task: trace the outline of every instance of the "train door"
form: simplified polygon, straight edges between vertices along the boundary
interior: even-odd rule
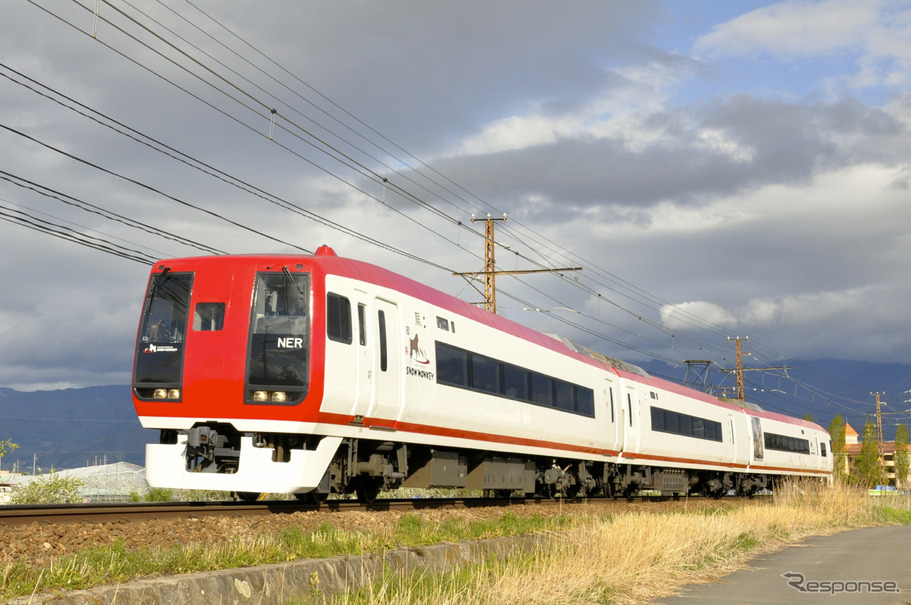
[[[375,370],[373,366],[372,345],[375,336],[367,333],[370,325],[368,320],[367,293],[356,289],[355,294],[356,309],[355,322],[355,344],[357,348],[356,359],[356,374],[355,397],[353,416],[362,418],[368,414],[373,393],[372,386],[372,377]]]
[[[375,368],[375,404],[372,416],[379,420],[372,422],[372,426],[387,426],[393,429],[398,420],[401,407],[402,385],[402,355],[403,349],[401,345],[400,320],[397,306],[393,303],[376,298],[375,305],[376,336],[373,348],[375,352],[377,361]]]
[[[762,430],[760,418],[755,416],[750,416],[753,446],[753,461],[762,461],[764,457],[764,438]]]

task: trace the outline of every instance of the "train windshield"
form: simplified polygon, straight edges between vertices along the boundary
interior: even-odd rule
[[[172,273],[166,272],[152,276],[141,320],[134,369],[134,386],[138,389],[160,387],[180,387],[184,342],[187,328],[189,304],[193,275],[189,273]]]
[[[262,272],[257,274],[252,306],[247,375],[247,400],[251,402],[292,403],[300,402],[306,394],[309,386],[309,273],[292,273],[284,267],[281,272],[268,273]]]

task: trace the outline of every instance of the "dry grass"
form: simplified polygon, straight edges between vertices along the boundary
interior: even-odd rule
[[[578,527],[550,535],[547,546],[531,554],[514,556],[440,574],[390,574],[366,588],[343,595],[325,596],[326,601],[337,604],[362,603],[406,604],[434,602],[467,605],[550,603],[646,603],[673,593],[685,584],[712,580],[744,566],[749,557],[779,549],[810,535],[822,535],[888,521],[891,517],[877,513],[884,504],[909,510],[907,497],[884,502],[859,491],[843,487],[827,488],[815,483],[796,482],[781,487],[773,502],[757,503],[740,508],[690,512],[651,514],[644,512],[616,515],[609,519],[590,519]]]

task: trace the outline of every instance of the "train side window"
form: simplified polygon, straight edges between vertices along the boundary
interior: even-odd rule
[[[388,367],[387,342],[385,315],[384,311],[380,310],[378,313],[379,337],[380,355],[380,368],[383,372],[387,371]]]
[[[719,442],[723,441],[722,424],[713,420],[696,417],[652,406],[651,411],[652,430],[654,431]]]
[[[439,383],[462,387],[468,387],[468,352],[436,342],[437,371],[437,378]]]
[[[611,418],[611,422],[614,423],[615,421],[614,402],[613,391],[612,386],[610,389],[609,387],[610,402]]]
[[[689,436],[693,435],[693,430],[692,425],[693,421],[693,417],[688,415],[678,414],[679,430],[680,434]]]
[[[632,405],[631,396],[628,392],[628,416],[629,426],[631,427],[633,426],[632,411]]]
[[[507,397],[524,401],[529,401],[529,372],[519,367],[508,364],[504,364],[504,369],[503,373],[504,379],[504,393]]]
[[[362,346],[366,346],[366,306],[363,304],[358,304],[358,309],[357,307],[358,315],[359,343]]]
[[[491,393],[500,394],[500,375],[499,368],[500,364],[495,360],[473,353],[471,366],[472,368],[472,388]]]
[[[570,383],[560,380],[554,380],[555,402],[555,407],[562,410],[571,411],[575,411],[575,405],[574,386]]]
[[[679,421],[681,414],[675,413],[668,411],[664,411],[664,427],[665,432],[680,434],[682,435]]]
[[[352,344],[351,308],[349,299],[334,293],[328,293],[327,298],[326,317],[327,315],[327,336],[331,340],[348,344]]]
[[[578,386],[575,386],[576,411],[582,414],[593,417],[595,408],[594,399],[594,390]]]
[[[194,310],[193,331],[219,331],[223,329],[226,303],[197,303]]]
[[[652,430],[654,431],[665,432],[664,414],[664,410],[660,408],[651,407],[651,412]]]
[[[806,454],[810,453],[809,440],[771,433],[765,433],[764,437],[766,449],[774,450],[792,453]]]
[[[826,444],[825,442],[820,442],[820,453],[821,457],[827,457],[827,453]]]
[[[532,402],[536,404],[553,407],[553,379],[545,375],[536,373],[532,373]]]

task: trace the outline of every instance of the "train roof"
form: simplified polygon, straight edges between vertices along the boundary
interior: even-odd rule
[[[338,256],[327,246],[321,246],[313,256],[272,254],[206,256],[163,260],[155,263],[155,268],[170,263],[250,263],[259,264],[266,260],[290,263],[306,262],[318,267],[324,273],[358,280],[394,290],[532,343],[603,369],[608,369],[623,378],[734,410],[743,409],[746,414],[798,425],[817,430],[824,430],[818,424],[798,418],[764,410],[756,405],[738,401],[732,403],[672,381],[652,376],[636,365],[603,355],[560,336],[544,334],[514,321],[493,313],[417,281],[379,266],[364,261]]]

